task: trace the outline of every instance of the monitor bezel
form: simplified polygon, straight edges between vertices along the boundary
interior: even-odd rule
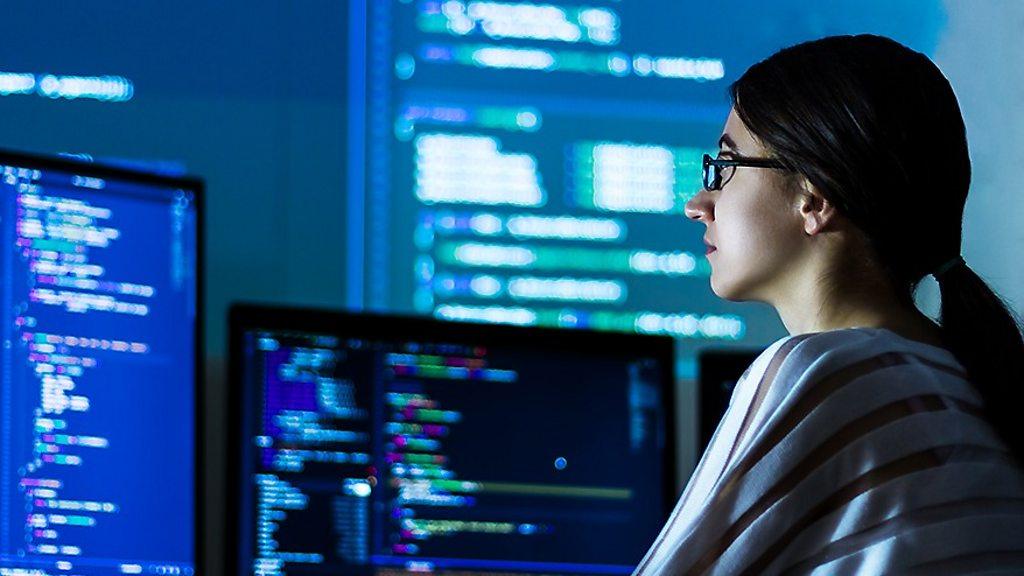
[[[195,252],[195,320],[193,330],[194,348],[193,389],[194,433],[193,532],[194,536],[193,559],[195,574],[200,575],[206,573],[205,510],[205,413],[205,317],[205,182],[200,178],[189,175],[176,176],[159,174],[136,169],[111,165],[76,157],[46,155],[37,153],[0,149],[0,164],[32,169],[61,171],[105,179],[118,179],[150,185],[185,189],[192,192],[196,227]]]
[[[446,321],[420,316],[248,303],[235,303],[230,307],[228,328],[227,419],[227,473],[225,477],[225,575],[236,576],[241,574],[240,556],[241,534],[239,520],[242,510],[241,493],[236,483],[245,481],[242,477],[242,444],[245,440],[242,418],[244,390],[244,338],[246,333],[255,330],[307,332],[370,339],[394,339],[398,333],[406,338],[448,342],[493,345],[514,345],[524,343],[598,354],[605,352],[623,355],[634,353],[659,358],[666,368],[659,385],[664,407],[665,429],[663,471],[663,520],[667,521],[677,498],[677,433],[675,374],[675,340],[670,337],[630,333]]]

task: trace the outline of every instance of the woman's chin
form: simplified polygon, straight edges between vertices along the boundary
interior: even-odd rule
[[[719,280],[719,276],[712,272],[710,278],[710,286],[713,293],[720,298],[727,298],[724,294],[727,292],[724,289],[723,282]]]
[[[746,300],[737,288],[736,283],[721,279],[721,274],[716,275],[713,271],[710,280],[710,285],[713,293],[719,298],[730,301],[741,301]]]

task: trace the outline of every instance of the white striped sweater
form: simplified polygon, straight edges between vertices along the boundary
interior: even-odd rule
[[[634,576],[774,574],[1024,574],[1024,471],[982,416],[981,398],[950,351],[906,339],[884,329],[853,328],[783,338],[763,352],[738,382],[729,407],[708,448],[665,527],[636,570]]]

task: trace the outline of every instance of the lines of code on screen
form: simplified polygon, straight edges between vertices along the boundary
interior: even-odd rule
[[[404,2],[373,2],[368,5],[367,134],[366,302],[373,308],[411,310],[451,320],[588,328],[671,335],[679,339],[686,368],[694,350],[707,343],[766,344],[782,333],[771,313],[718,300],[709,288],[710,267],[701,238],[704,227],[686,221],[683,206],[700,188],[701,155],[713,152],[728,111],[727,80],[743,57],[699,23],[701,8],[690,2],[559,2],[419,0]]]
[[[291,332],[252,331],[245,337],[243,438],[240,573],[264,576],[428,572],[442,573],[629,574],[664,521],[665,474],[663,469],[665,421],[658,385],[667,366],[652,358],[601,357],[595,354],[559,353],[523,346],[480,346],[418,341],[375,341]]]
[[[0,271],[3,277],[0,305],[3,344],[2,383],[0,394],[0,569],[5,574],[47,575],[188,574],[194,573],[194,408],[196,284],[196,221],[193,192],[118,179],[55,170],[0,165]]]

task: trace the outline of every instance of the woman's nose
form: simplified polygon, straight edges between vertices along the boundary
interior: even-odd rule
[[[705,189],[701,189],[696,195],[686,202],[684,209],[685,214],[688,218],[700,221],[713,221],[714,217],[714,204],[711,193]]]

